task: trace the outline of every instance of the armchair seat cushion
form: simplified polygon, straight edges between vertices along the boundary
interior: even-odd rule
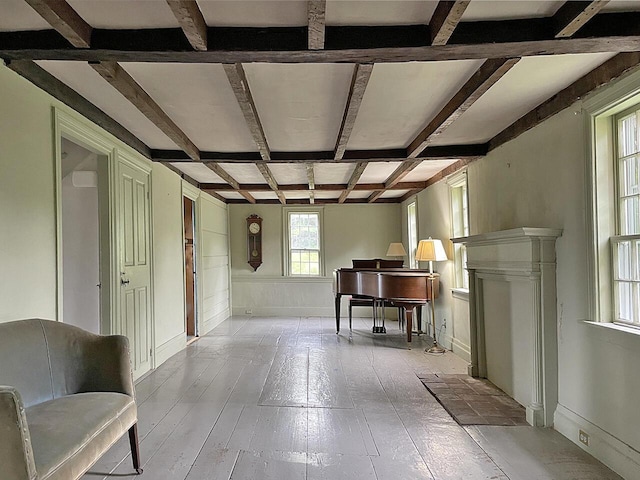
[[[26,408],[26,416],[30,431],[34,458],[39,480],[63,480],[77,478],[85,471],[130,427],[136,422],[137,414],[135,402],[131,396],[112,392],[91,392],[64,396]]]

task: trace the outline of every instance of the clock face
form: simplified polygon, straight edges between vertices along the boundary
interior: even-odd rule
[[[257,234],[260,230],[260,226],[258,223],[254,222],[249,225],[249,231],[253,234]]]

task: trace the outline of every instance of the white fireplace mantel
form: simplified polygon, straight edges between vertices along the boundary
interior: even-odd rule
[[[526,407],[528,422],[533,425],[551,426],[557,402],[557,345],[555,240],[563,233],[558,229],[523,227],[455,239],[454,243],[464,243],[467,248],[467,267],[470,279],[469,307],[470,311],[471,355],[470,372],[473,376],[487,378]]]

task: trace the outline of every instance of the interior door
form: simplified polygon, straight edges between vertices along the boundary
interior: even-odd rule
[[[124,163],[119,163],[120,229],[120,294],[121,311],[120,316],[120,333],[125,335],[130,339],[132,363],[135,379],[151,369],[151,286],[150,254],[149,245],[150,241],[149,174]]]

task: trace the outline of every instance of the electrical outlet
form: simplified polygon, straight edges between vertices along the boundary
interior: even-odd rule
[[[444,328],[446,328],[446,319],[447,318],[443,319],[442,326]]]
[[[589,435],[585,432],[581,430],[579,430],[579,441],[584,444],[584,445],[589,446]]]
[[[252,314],[252,310],[250,309],[246,309],[245,312],[245,314],[249,314],[248,315]]]

